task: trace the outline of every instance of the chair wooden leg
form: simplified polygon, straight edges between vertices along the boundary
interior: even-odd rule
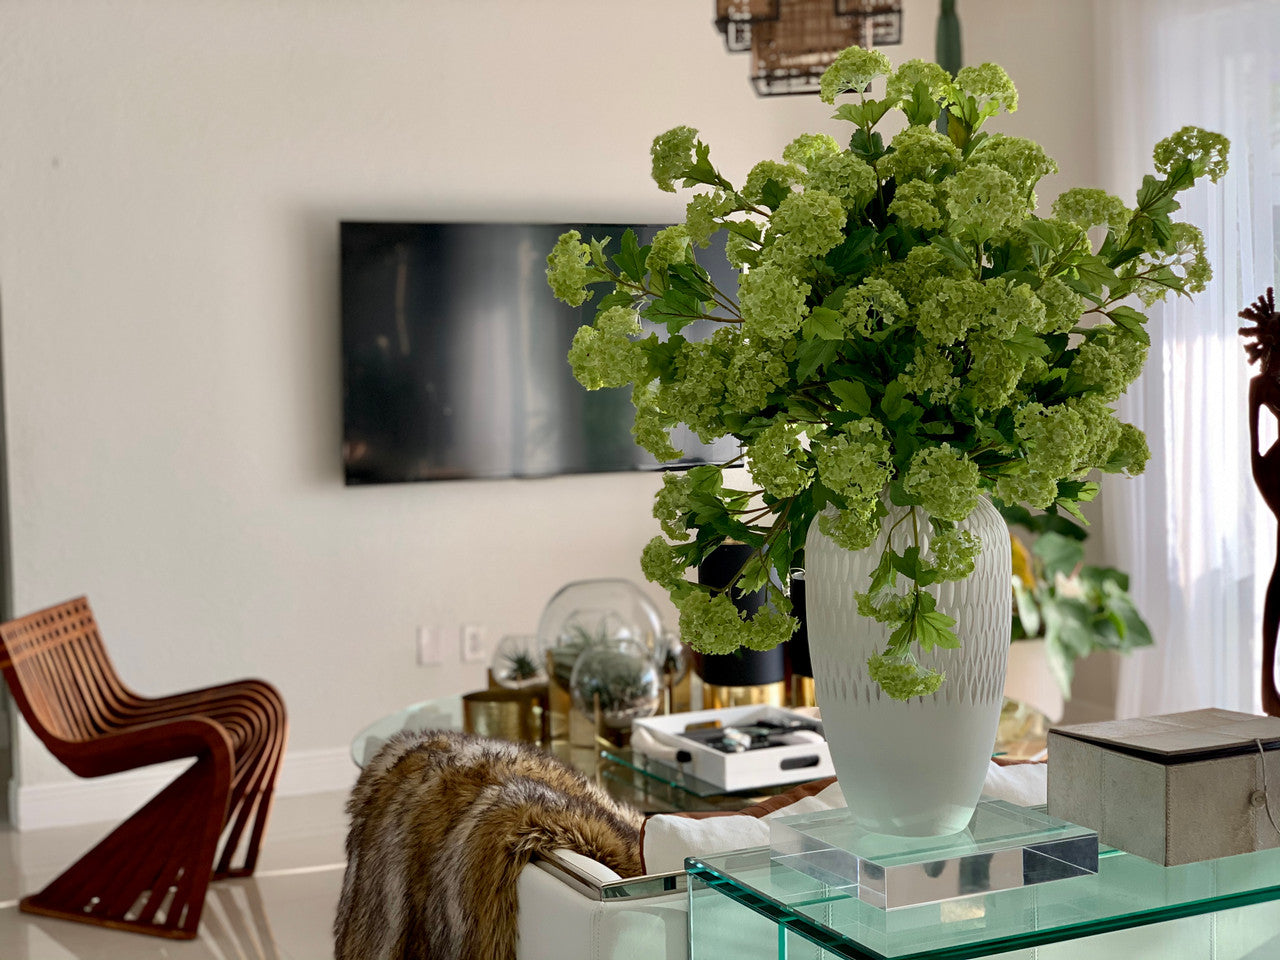
[[[229,792],[229,772],[218,768],[210,756],[203,757],[43,890],[20,901],[20,909],[25,912],[173,939],[193,939],[197,931]]]
[[[287,736],[287,721],[283,699],[272,685],[259,681],[245,681],[238,684],[235,702],[213,712],[226,727],[239,729],[241,734],[236,757],[236,771],[231,794],[228,827],[214,872],[214,880],[251,875],[255,869],[261,842],[269,816]],[[242,864],[233,868],[232,863],[247,828],[248,832]]]

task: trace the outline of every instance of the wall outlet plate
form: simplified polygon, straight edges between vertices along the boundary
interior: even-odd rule
[[[479,624],[463,624],[460,629],[461,651],[461,657],[464,662],[486,662],[488,658],[488,652],[483,629]]]

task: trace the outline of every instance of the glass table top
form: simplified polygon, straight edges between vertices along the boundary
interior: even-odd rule
[[[712,925],[717,901],[725,897],[776,923],[780,930],[843,957],[900,960],[961,960],[1237,908],[1280,899],[1280,849],[1168,868],[1119,851],[1101,850],[1098,874],[926,905],[884,911],[859,900],[856,889],[832,887],[772,861],[768,847],[733,854],[687,860],[692,931],[696,937],[700,919]]]

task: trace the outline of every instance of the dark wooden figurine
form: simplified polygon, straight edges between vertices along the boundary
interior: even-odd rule
[[[1280,439],[1264,453],[1260,451],[1259,416],[1263,406],[1280,421],[1280,313],[1276,313],[1273,289],[1268,288],[1255,304],[1239,313],[1240,318],[1252,321],[1256,326],[1240,328],[1239,334],[1254,341],[1244,345],[1251,364],[1261,361],[1261,372],[1250,381],[1249,403],[1252,473],[1264,501],[1280,523]],[[1265,713],[1280,717],[1280,693],[1277,689],[1275,674],[1277,634],[1280,623],[1280,526],[1278,526],[1277,557],[1266,593],[1263,618],[1262,703]]]

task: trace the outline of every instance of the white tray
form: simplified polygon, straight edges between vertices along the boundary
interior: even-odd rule
[[[826,740],[762,748],[735,753],[726,753],[683,736],[687,726],[719,720],[724,727],[749,724],[768,719],[813,719],[804,713],[770,706],[739,707],[697,711],[633,720],[633,728],[640,728],[651,736],[633,737],[632,749],[669,765],[673,764],[673,750],[687,750],[692,759],[679,766],[694,777],[717,785],[729,792],[808,781],[835,776]]]

